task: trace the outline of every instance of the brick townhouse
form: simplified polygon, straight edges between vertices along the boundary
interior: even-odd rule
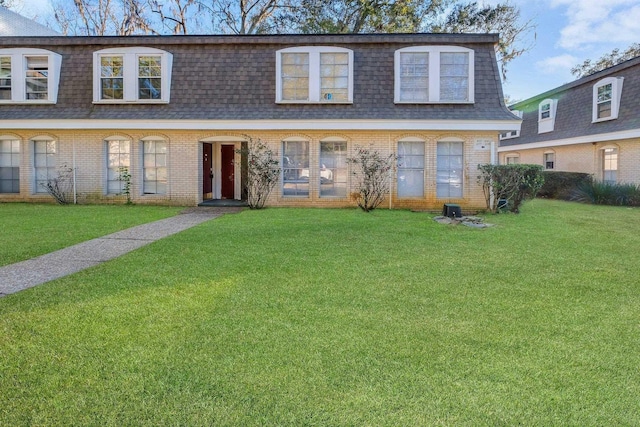
[[[359,145],[400,156],[385,207],[439,209],[445,203],[458,203],[464,208],[484,208],[484,197],[477,183],[477,165],[497,160],[498,133],[519,130],[521,121],[505,107],[494,48],[498,35],[406,34],[378,35],[163,36],[95,37],[0,37],[0,201],[50,201],[43,185],[65,167],[74,170],[73,191],[80,203],[118,203],[123,201],[123,167],[130,175],[130,195],[134,203],[196,205],[210,199],[243,199],[243,168],[239,150],[250,140],[260,140],[278,153],[282,174],[267,206],[351,206],[354,177],[346,161]]]
[[[499,155],[501,163],[521,163],[540,164],[550,171],[582,172],[592,174],[595,179],[615,183],[632,183],[640,186],[640,57],[638,57],[517,103],[511,106],[512,111],[523,119],[521,130],[501,133]]]

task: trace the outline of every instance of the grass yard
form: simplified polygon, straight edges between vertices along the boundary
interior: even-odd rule
[[[566,425],[585,426],[640,425],[640,347],[639,210],[538,200],[525,204],[519,216],[506,214],[486,218],[497,226],[484,230],[438,225],[425,213],[379,210],[367,215],[357,210],[271,209],[226,215],[84,272],[0,299],[0,425],[44,425],[155,426],[160,425],[281,426]]]
[[[184,208],[177,207],[102,205],[91,205],[69,206],[38,204],[10,203],[0,203],[0,266],[18,262],[78,243],[138,225],[172,216]]]

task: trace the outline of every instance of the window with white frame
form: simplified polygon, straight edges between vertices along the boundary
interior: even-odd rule
[[[51,180],[57,177],[57,157],[58,153],[57,144],[55,140],[42,139],[44,140],[34,140],[34,161],[35,183],[35,193],[47,193],[47,183]]]
[[[168,149],[166,141],[158,139],[146,139],[142,141],[143,149],[143,194],[167,194],[167,161]]]
[[[618,152],[617,148],[606,148],[602,150],[602,166],[603,182],[613,184],[617,183],[618,161]]]
[[[94,52],[94,103],[168,103],[170,99],[170,91],[172,68],[172,54],[159,49],[144,47],[125,47],[105,49]]]
[[[31,49],[12,48],[8,49],[0,49],[0,103],[57,103],[58,90],[62,57],[58,54],[44,49]]]
[[[131,151],[130,153],[131,144],[129,140],[116,137],[105,140],[107,153],[107,194],[122,194],[125,189],[126,181],[124,178],[126,174],[130,174],[130,165]]]
[[[502,140],[519,137],[520,135],[520,130],[513,130],[508,132],[504,132],[499,135],[499,139]],[[511,110],[511,113],[522,119],[523,115],[523,111],[521,110]]]
[[[0,56],[0,100],[6,101],[12,99],[12,83],[11,81],[12,75],[11,56]]]
[[[282,143],[282,196],[305,197],[309,197],[309,182],[310,178],[309,159],[309,141],[289,140]]]
[[[509,165],[512,164],[519,164],[519,155],[517,154],[510,154],[505,156],[505,164]]]
[[[397,194],[398,197],[424,197],[424,177],[425,155],[425,145],[424,141],[410,140],[398,141]]]
[[[281,103],[353,103],[353,52],[346,48],[323,46],[308,46],[283,49],[276,52],[276,102]]]
[[[553,99],[546,99],[539,103],[539,107],[538,111],[539,113],[538,124],[538,133],[544,133],[553,131],[555,126],[555,120],[557,108],[557,100]]]
[[[549,170],[553,170],[555,167],[555,153],[553,152],[547,152],[545,153],[544,154],[544,165],[545,169]]]
[[[593,114],[592,121],[596,122],[617,119],[619,113],[619,109],[624,78],[622,77],[611,77],[600,80],[593,87]]]
[[[320,197],[346,197],[347,191],[347,180],[348,176],[347,167],[347,141],[340,141],[324,140],[320,142],[320,166],[319,170],[320,184]]]
[[[20,193],[20,163],[21,159],[20,146],[20,141],[15,139],[6,138],[0,138],[0,193]]]
[[[395,50],[395,103],[474,103],[474,51],[470,49],[456,46],[415,46]]]
[[[461,198],[463,195],[463,141],[439,141],[437,144],[437,160],[436,183],[436,197],[441,198]]]

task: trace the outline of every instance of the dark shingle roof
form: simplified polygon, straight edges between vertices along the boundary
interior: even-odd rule
[[[62,68],[57,105],[0,105],[0,119],[139,119],[246,120],[291,119],[302,120],[337,119],[444,120],[514,120],[504,105],[500,79],[495,57],[494,46],[498,39],[496,35],[395,34],[391,35],[288,35],[266,36],[158,36],[100,37],[0,38],[0,48],[25,47],[48,49],[62,55]],[[475,49],[475,105],[394,105],[394,51],[404,46],[451,44]],[[275,51],[286,47],[303,45],[343,46],[354,50],[354,104],[345,105],[275,104]],[[94,51],[116,46],[146,46],[165,50],[173,54],[171,103],[162,105],[92,105],[92,55]]]
[[[556,88],[510,106],[511,109],[523,111],[523,120],[520,137],[501,141],[500,146],[514,146],[522,144],[541,142],[636,129],[640,129],[640,57],[638,57]],[[593,85],[607,77],[624,77],[623,89],[621,95],[618,119],[592,123]],[[554,131],[538,135],[538,104],[546,98],[558,100]]]

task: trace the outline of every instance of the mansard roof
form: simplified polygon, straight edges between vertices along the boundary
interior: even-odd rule
[[[0,105],[0,120],[63,119],[117,120],[390,120],[406,121],[413,120],[517,121],[504,104],[500,78],[494,47],[498,40],[496,34],[372,34],[350,35],[288,35],[257,36],[140,36],[118,37],[0,37],[0,48],[34,48],[47,49],[63,56],[57,105]],[[473,104],[394,104],[394,52],[401,48],[421,45],[455,45],[473,49],[475,53],[475,97]],[[350,48],[354,53],[354,95],[352,104],[279,104],[275,102],[276,68],[276,50],[294,46],[336,46]],[[93,103],[93,53],[104,48],[142,46],[165,50],[173,55],[170,103],[158,105],[130,104],[106,105]]]
[[[509,107],[513,110],[519,110],[523,112],[523,121],[519,137],[504,140],[499,143],[503,147],[534,143],[538,143],[582,137],[597,137],[597,135],[634,130],[640,130],[640,66],[640,56],[614,66],[550,90],[514,104]],[[617,119],[592,123],[593,93],[593,86],[606,77],[623,77],[624,79],[620,102],[619,114]],[[554,131],[538,134],[538,106],[544,99],[553,99],[557,101]]]

